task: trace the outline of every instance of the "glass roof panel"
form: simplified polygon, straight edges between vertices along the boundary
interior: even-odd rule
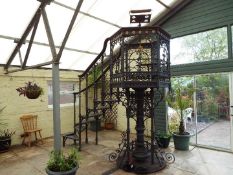
[[[78,0],[55,0],[54,2],[56,3],[57,2],[71,7],[76,8],[77,4],[78,4]],[[90,0],[88,0],[88,1],[89,1]],[[84,2],[85,2],[85,1],[84,0]]]
[[[45,43],[48,44],[48,41],[45,28],[44,25],[43,19],[42,16],[41,16],[36,32],[34,39],[34,41],[39,42]],[[30,40],[33,29],[32,29],[28,35],[26,39],[27,42],[31,41]]]
[[[152,9],[152,18],[154,17],[163,10],[165,9],[165,7],[161,5],[161,4],[154,0],[146,0],[148,1],[137,0],[131,1],[133,0],[122,0],[114,1],[104,0],[100,0],[96,2],[95,6],[88,8],[83,10],[95,16],[111,22],[115,24],[119,25],[122,27],[126,27],[130,26],[129,17],[129,11],[131,10],[144,9]]]
[[[171,5],[176,1],[182,1],[180,0],[162,0],[163,3],[169,6]]]
[[[49,47],[45,46],[44,46],[33,44],[31,48],[31,49],[27,62],[27,66],[35,65],[37,64],[46,62],[52,60],[51,52]],[[21,54],[23,59],[24,59],[26,52],[26,51],[28,47],[28,43],[27,43],[23,45],[20,50],[21,50]]]
[[[21,65],[20,62],[19,54],[17,54],[11,64],[12,65],[18,65],[16,66]]]
[[[102,0],[87,0],[89,1],[84,1],[81,7],[81,11],[84,12],[89,13],[89,12],[92,8],[96,8],[96,4],[99,3],[97,2]]]
[[[0,10],[0,18],[1,24],[0,31],[0,35],[4,35],[17,37],[21,37],[21,36],[31,19],[39,5],[39,2],[35,0],[4,0],[6,1],[1,1]]]
[[[108,37],[118,30],[119,29],[115,27],[105,23],[99,21],[89,17],[86,16],[80,20],[77,21],[75,26],[73,29],[69,39],[67,43],[67,47],[74,47],[83,50],[94,52],[100,52],[102,48],[103,44],[105,38]],[[93,43],[95,43],[97,42],[99,43],[97,47],[93,48]]]
[[[16,44],[12,41],[14,40],[10,40],[1,38],[0,41],[1,54],[0,55],[0,64],[5,64],[14,48]]]
[[[52,4],[48,6],[47,5],[46,10],[48,17],[49,22],[53,36],[55,44],[55,45],[59,45],[62,41],[64,37],[66,32],[69,25],[74,12],[65,8],[55,4]],[[82,15],[80,14],[78,14],[78,17]]]
[[[62,57],[62,59],[60,61],[60,67],[64,69],[82,70],[85,70],[89,65],[95,58],[96,56],[91,54],[77,53],[79,52],[64,50]]]

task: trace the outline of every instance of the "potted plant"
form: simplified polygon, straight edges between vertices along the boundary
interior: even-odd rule
[[[155,134],[155,138],[157,142],[159,147],[162,148],[168,148],[170,142],[171,136],[172,135],[168,132],[163,132],[159,131]]]
[[[167,101],[169,106],[176,110],[177,113],[179,117],[178,131],[174,131],[173,133],[173,137],[175,148],[175,149],[180,150],[188,150],[189,148],[189,141],[191,136],[190,133],[185,131],[184,120],[184,113],[185,109],[189,108],[192,104],[192,95],[194,90],[191,88],[183,87],[179,81],[178,84],[175,85],[172,92],[167,96]]]
[[[25,86],[24,87],[20,87],[16,89],[19,93],[19,97],[21,95],[23,95],[30,99],[36,99],[41,95],[43,94],[43,89],[35,83],[33,83],[29,81],[30,82],[25,83]]]
[[[106,120],[105,123],[105,129],[109,130],[113,130],[114,128],[114,123],[112,121]]]
[[[105,129],[109,130],[113,130],[115,126],[116,120],[116,118],[113,111],[108,110],[106,113],[106,117],[104,121],[105,127]]]
[[[15,131],[11,131],[8,129],[4,130],[0,130],[0,151],[1,153],[4,152],[8,151],[11,145],[11,136],[15,134]]]
[[[2,129],[2,127],[4,127],[8,124],[6,123],[5,123],[3,119],[0,118],[0,127],[1,125],[0,132],[0,151],[1,153],[4,152],[8,151],[11,145],[11,136],[15,134],[15,131],[11,131],[8,129]],[[4,109],[5,107],[4,107],[0,109],[0,114]]]
[[[53,151],[50,153],[50,157],[48,162],[47,164],[46,171],[48,175],[75,175],[79,167],[79,162],[78,164],[79,158],[79,157],[78,153],[76,149],[71,149],[69,153],[66,155],[61,151]]]

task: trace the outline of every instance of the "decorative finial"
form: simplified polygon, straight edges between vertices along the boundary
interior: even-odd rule
[[[139,23],[139,26],[141,26],[141,23],[148,23],[150,22],[151,14],[151,9],[144,9],[142,10],[132,10],[128,13],[130,13],[130,23]]]

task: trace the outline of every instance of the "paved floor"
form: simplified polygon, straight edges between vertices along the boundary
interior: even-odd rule
[[[173,152],[176,158],[175,163],[168,166],[163,170],[159,172],[152,174],[161,175],[229,175],[233,175],[233,154],[205,149],[199,148],[195,148],[190,146],[190,151],[175,151],[171,145],[167,151]],[[119,170],[115,169],[115,163],[108,162],[108,154],[116,148],[121,139],[120,132],[114,131],[101,131],[99,138],[99,145],[94,145],[94,133],[90,133],[89,144],[83,144],[83,148],[80,154],[81,158],[80,167],[77,173],[79,175],[102,175],[104,172],[104,175],[130,175],[134,173],[128,173],[118,169]],[[53,147],[53,139],[46,139],[43,145],[39,144],[35,145],[30,148],[23,146],[16,146],[12,148],[9,152],[0,154],[0,175],[42,175],[46,174],[44,169],[45,169],[48,158],[49,153]],[[65,150],[69,149],[72,146],[66,146]],[[105,173],[111,171],[109,170],[113,170],[112,173]]]
[[[224,120],[219,120],[200,132],[197,136],[197,143],[199,144],[211,146],[228,149],[230,149],[230,121]]]

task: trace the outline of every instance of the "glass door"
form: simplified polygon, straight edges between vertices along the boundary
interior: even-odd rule
[[[219,73],[217,74],[201,75],[195,76],[196,96],[196,143],[199,145],[224,149],[231,150],[231,126],[230,107],[229,84],[229,75],[225,73]]]
[[[233,115],[233,107],[230,111],[230,106],[233,106],[233,74],[225,73],[216,73],[218,74],[199,75],[187,77],[182,77],[172,78],[172,85],[178,81],[182,82],[183,85],[187,87],[193,88],[196,90],[194,94],[193,101],[192,105],[189,107],[193,110],[185,116],[185,123],[186,131],[190,132],[193,135],[190,140],[192,144],[197,145],[233,151],[232,146],[233,139],[232,128],[233,123],[231,115]],[[178,121],[178,117],[173,109],[169,107],[168,110],[169,127],[171,131],[177,129]]]
[[[231,142],[231,150],[233,153],[233,73],[229,73],[229,88],[230,104],[230,120],[231,126],[230,124],[231,130],[231,138],[230,136]]]

